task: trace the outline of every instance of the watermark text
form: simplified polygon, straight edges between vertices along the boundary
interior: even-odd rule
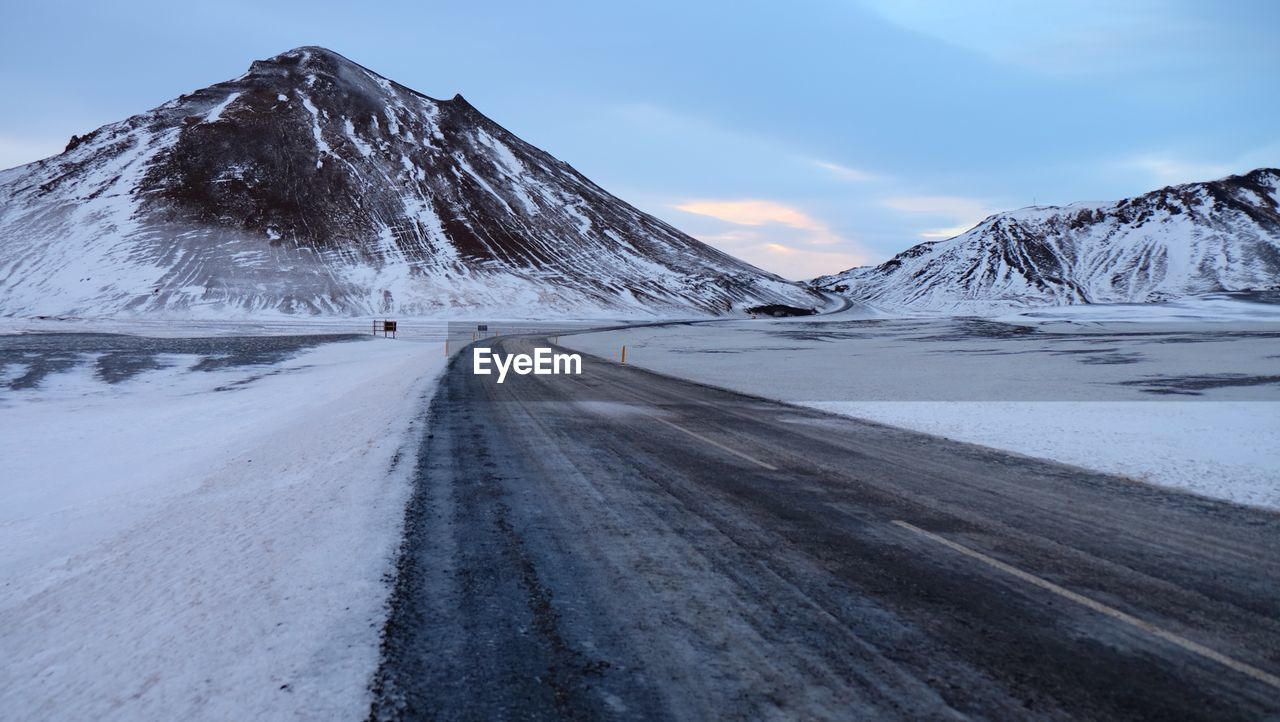
[[[502,384],[508,372],[513,371],[519,375],[544,375],[581,374],[582,362],[580,354],[553,353],[552,348],[536,347],[533,354],[499,354],[487,347],[473,347],[473,375],[492,375],[496,369],[497,383]]]

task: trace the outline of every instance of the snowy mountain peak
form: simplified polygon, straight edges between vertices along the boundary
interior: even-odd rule
[[[473,108],[460,94],[445,102],[417,93],[324,48],[304,46],[252,64],[248,72],[74,139],[62,155],[0,173],[0,314],[103,314],[138,311],[217,315],[236,312],[453,314],[476,311],[514,315],[719,313],[759,303],[821,306],[823,297],[714,250],[610,195],[566,164],[521,140]]]
[[[1273,288],[1280,286],[1280,170],[1265,168],[1213,181],[1175,185],[1112,203],[1080,203],[1057,207],[1030,207],[991,216],[958,237],[916,245],[879,266],[857,268],[813,281],[818,287],[843,291],[861,300],[886,307],[933,311],[984,312],[991,309],[1086,303],[1137,303],[1164,300],[1198,293]]]
[[[251,63],[248,75],[260,74],[270,76],[276,76],[293,73],[304,74],[327,74],[335,78],[362,73],[372,75],[376,74],[335,51],[319,46],[301,46],[264,60],[256,60]]]

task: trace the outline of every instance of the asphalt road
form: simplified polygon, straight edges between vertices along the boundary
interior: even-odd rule
[[[374,694],[374,719],[951,719],[1255,719],[1280,717],[1280,515],[1219,503],[1077,469],[753,398],[585,356],[583,376],[508,376],[506,383],[470,373],[470,353],[454,359],[431,408]],[[519,336],[492,343],[501,352],[529,351],[542,340]]]

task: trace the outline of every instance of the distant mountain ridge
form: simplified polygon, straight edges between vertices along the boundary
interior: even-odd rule
[[[767,302],[821,307],[826,297],[715,250],[612,196],[566,164],[521,140],[477,111],[460,96],[442,101],[419,94],[321,47],[302,47],[253,64],[243,76],[182,96],[159,107],[72,139],[63,154],[0,173],[0,315],[158,313],[209,315],[257,313],[448,315],[472,311],[523,316],[717,314]]]
[[[1175,185],[1112,203],[1080,203],[1062,207],[1036,207],[996,214],[955,238],[916,245],[878,266],[857,268],[813,280],[815,287],[840,291],[856,299],[890,309],[979,313],[993,309],[1095,303],[1144,303],[1209,292],[1280,288],[1280,169],[1266,168],[1213,181]]]

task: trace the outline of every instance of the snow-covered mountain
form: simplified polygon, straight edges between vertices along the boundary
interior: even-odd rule
[[[840,291],[861,300],[887,308],[978,313],[994,309],[1090,303],[1144,303],[1207,292],[1280,287],[1280,169],[1263,169],[1210,182],[1171,186],[1115,203],[1082,203],[1061,207],[1035,207],[993,215],[962,235],[947,240],[916,245],[877,267],[860,267],[812,281],[818,287]]]
[[[207,315],[253,312],[439,315],[477,311],[520,316],[552,315],[717,313],[766,302],[820,307],[824,297],[715,250],[610,195],[574,169],[514,136],[458,97],[438,101],[403,87],[321,47],[303,47],[251,65],[249,72],[71,140],[64,154],[0,172],[0,315],[160,313]]]

